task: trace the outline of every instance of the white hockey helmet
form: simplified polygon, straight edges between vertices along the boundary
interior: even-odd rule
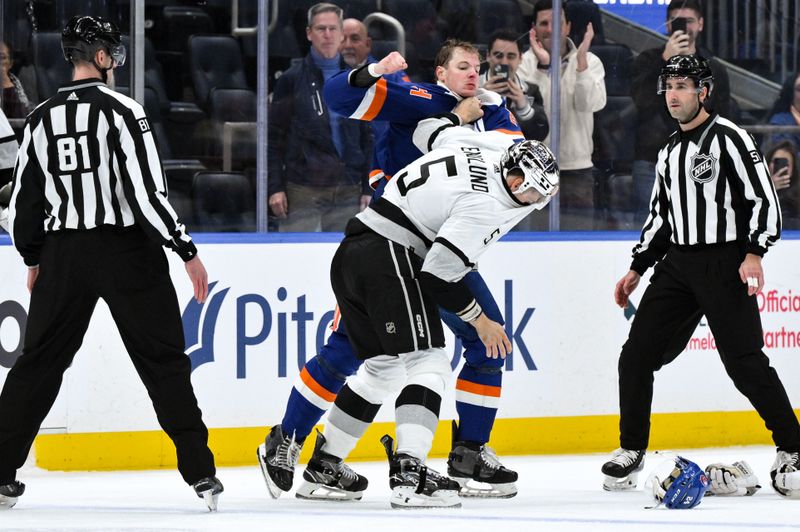
[[[517,169],[523,172],[524,179],[523,183],[514,193],[519,194],[531,188],[537,190],[545,199],[549,199],[557,192],[559,183],[559,169],[554,155],[546,145],[536,140],[527,140],[511,145],[501,159],[501,165],[502,177],[506,177],[510,171]]]

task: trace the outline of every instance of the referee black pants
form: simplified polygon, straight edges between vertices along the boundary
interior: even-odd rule
[[[762,327],[755,297],[747,295],[747,286],[741,282],[738,271],[744,256],[738,243],[698,248],[673,246],[656,268],[638,309],[619,360],[620,426],[620,443],[622,448],[639,450],[648,448],[654,372],[673,360],[683,351],[703,314],[713,334],[725,369],[737,389],[748,398],[771,432],[775,443],[781,450],[800,451],[800,427],[782,383],[763,351]],[[692,386],[703,386],[703,375],[694,375],[684,382],[674,384],[675,393],[692,394]]]
[[[180,311],[163,249],[137,228],[122,229],[103,227],[95,230],[55,233],[47,235],[40,259],[40,272],[32,293],[23,351],[8,375],[0,397],[0,485],[15,480],[16,470],[23,465],[41,424],[57,397],[64,372],[70,365],[81,344],[99,297],[107,303],[129,355],[153,403],[159,423],[173,441],[177,450],[178,468],[185,481],[190,484],[215,473],[214,458],[207,445],[208,431],[202,420],[190,380],[190,361],[184,352],[184,339]],[[104,372],[104,367],[95,367],[96,372]]]

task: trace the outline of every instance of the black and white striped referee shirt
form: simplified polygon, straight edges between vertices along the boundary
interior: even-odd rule
[[[659,153],[656,168],[656,178],[650,205],[651,209],[642,231],[640,241],[634,248],[632,269],[641,274],[663,257],[671,244],[685,246],[698,246],[738,241],[745,244],[747,252],[763,256],[767,248],[779,241],[782,223],[778,200],[767,166],[759,149],[750,135],[732,122],[713,113],[704,123],[690,131],[676,131]]]
[[[64,230],[87,230],[106,225],[120,227],[141,226],[150,237],[174,250],[186,261],[196,256],[196,248],[167,200],[167,187],[154,137],[144,110],[137,102],[110,89],[98,79],[83,79],[63,86],[55,96],[38,106],[27,118],[14,172],[9,218],[9,231],[16,247],[27,265],[37,265],[46,233]]]

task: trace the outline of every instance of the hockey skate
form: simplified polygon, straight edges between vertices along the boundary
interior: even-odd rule
[[[778,451],[777,455],[770,472],[773,487],[775,491],[784,497],[794,499],[800,499],[800,453],[796,452],[792,452]]]
[[[603,486],[606,491],[626,491],[635,489],[638,481],[638,474],[643,470],[644,462],[645,450],[629,450],[620,448],[614,451],[611,460],[607,461],[602,467],[602,471],[605,476]]]
[[[507,498],[514,497],[518,492],[515,483],[519,475],[514,471],[508,469],[501,464],[494,450],[486,446],[472,442],[456,441],[458,430],[457,424],[453,420],[452,427],[452,449],[448,458],[448,475],[460,485],[460,496],[465,497],[488,498]]]
[[[193,485],[193,487],[199,498],[203,498],[211,513],[217,510],[218,495],[225,490],[222,484],[216,477],[212,476],[201,479]]]
[[[360,500],[368,484],[368,479],[356,473],[340,458],[324,452],[322,448],[325,443],[325,437],[318,431],[313,454],[303,474],[304,483],[299,487],[296,493],[297,498],[314,500],[341,501]]]
[[[392,491],[390,502],[392,508],[408,509],[438,507],[455,508],[462,507],[458,494],[460,487],[458,483],[426,466],[421,460],[406,454],[396,454],[393,449],[394,441],[389,435],[385,435],[381,438],[390,464],[389,481]]]
[[[9,509],[15,506],[19,497],[25,492],[25,485],[17,480],[5,485],[0,485],[0,510]]]
[[[271,497],[276,499],[284,492],[291,490],[293,483],[294,469],[299,459],[302,444],[295,441],[294,434],[290,438],[282,433],[281,425],[275,425],[270,431],[263,444],[258,447],[257,456],[268,491]]]

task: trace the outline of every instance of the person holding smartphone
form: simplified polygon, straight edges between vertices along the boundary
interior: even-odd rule
[[[648,211],[655,178],[655,166],[661,141],[677,128],[663,101],[652,97],[653,88],[657,83],[659,74],[672,56],[697,54],[709,60],[715,76],[714,88],[704,104],[707,109],[712,109],[721,116],[736,121],[736,117],[731,115],[730,85],[727,70],[723,64],[717,60],[709,50],[699,47],[700,36],[704,27],[703,8],[700,0],[671,0],[666,9],[666,27],[668,38],[665,45],[646,50],[639,54],[633,63],[631,94],[637,109],[637,120],[634,161],[632,167],[634,202],[634,225],[642,224]]]
[[[798,174],[797,157],[797,145],[790,140],[784,139],[770,145],[765,151],[765,158],[768,164],[773,184],[778,194],[784,229],[800,229],[800,189],[797,185]]]
[[[538,85],[527,83],[518,76],[517,71],[521,61],[522,54],[517,41],[517,36],[512,30],[502,29],[496,31],[490,36],[489,49],[487,56],[488,69],[480,78],[481,87],[498,93],[505,97],[508,107],[515,116],[526,139],[543,141],[549,133],[549,123],[542,104],[543,100]]]
[[[570,11],[562,1],[560,21],[554,19],[554,3],[561,0],[539,0],[534,7],[532,25],[528,35],[530,47],[523,55],[518,72],[520,77],[530,84],[537,84],[541,90],[546,112],[551,113],[552,96],[551,91],[552,76],[557,75],[560,80],[559,112],[560,126],[559,160],[562,184],[559,195],[560,229],[568,231],[602,229],[604,223],[595,199],[596,182],[592,156],[594,149],[594,114],[606,106],[607,100],[604,65],[598,56],[589,51],[594,35],[593,25],[589,21],[580,43],[573,42],[569,37],[572,26]],[[555,24],[560,24],[559,51],[560,57],[553,57]]]

